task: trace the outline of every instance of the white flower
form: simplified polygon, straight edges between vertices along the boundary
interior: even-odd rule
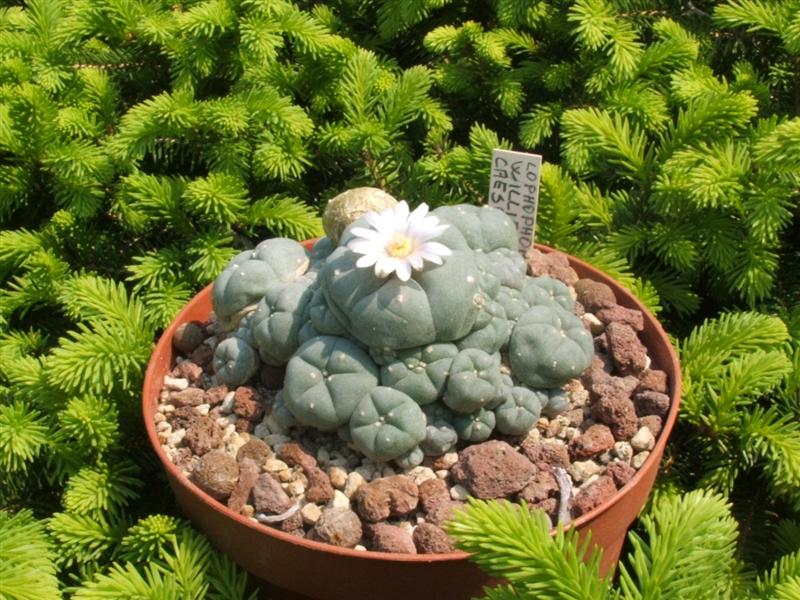
[[[408,281],[413,270],[421,270],[425,260],[437,264],[442,264],[442,257],[450,255],[451,251],[447,246],[431,240],[437,237],[447,229],[448,225],[441,225],[437,217],[428,215],[428,206],[423,203],[410,213],[406,201],[401,201],[395,206],[379,212],[370,212],[363,215],[371,228],[355,227],[351,231],[356,237],[348,243],[347,247],[357,254],[363,255],[356,263],[357,267],[370,267],[374,265],[375,274],[379,277],[385,277],[395,271],[400,281]]]

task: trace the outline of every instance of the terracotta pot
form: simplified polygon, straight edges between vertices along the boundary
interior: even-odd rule
[[[463,552],[435,555],[405,555],[343,549],[299,538],[255,523],[214,500],[185,478],[167,456],[158,441],[153,419],[164,377],[171,369],[175,356],[171,342],[178,325],[193,320],[205,321],[211,310],[211,288],[210,284],[190,301],[162,335],[150,360],[144,382],[143,412],[146,428],[153,448],[164,467],[178,503],[184,513],[216,546],[253,575],[283,589],[271,589],[271,598],[360,599],[404,600],[415,598],[461,599],[477,595],[488,580]],[[678,360],[666,334],[655,318],[634,296],[606,275],[580,260],[569,256],[571,265],[580,276],[605,283],[613,289],[620,305],[641,310],[644,316],[644,330],[640,335],[650,354],[654,367],[667,372],[670,384],[671,409],[651,455],[632,480],[610,500],[573,522],[583,536],[590,531],[592,543],[603,548],[602,568],[604,573],[613,568],[617,561],[629,527],[643,506],[652,487],[667,440],[676,420],[680,400],[681,378]],[[553,249],[536,245],[545,253]]]

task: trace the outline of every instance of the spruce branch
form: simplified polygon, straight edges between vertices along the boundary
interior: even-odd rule
[[[13,515],[5,510],[0,511],[0,584],[0,597],[18,600],[56,600],[62,598],[56,573],[55,553],[45,532],[44,522],[36,520],[30,510],[25,509]]]
[[[48,428],[41,417],[41,414],[25,402],[17,400],[9,404],[0,405],[0,471],[5,479],[26,472],[30,464],[40,454],[47,444]]]

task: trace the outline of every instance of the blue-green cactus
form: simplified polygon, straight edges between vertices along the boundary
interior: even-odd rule
[[[541,414],[549,418],[554,418],[566,410],[570,405],[568,396],[562,388],[553,388],[549,389],[538,389],[534,391],[539,395],[542,407]]]
[[[506,389],[504,395],[505,399],[501,405],[494,409],[496,420],[496,430],[507,435],[524,435],[534,426],[539,419],[542,407],[542,396],[529,388],[518,386],[514,386]]]
[[[223,340],[216,346],[212,363],[213,369],[218,380],[230,386],[236,386],[244,384],[257,372],[259,365],[258,355],[255,349],[240,337],[232,336]]]
[[[485,254],[493,272],[502,286],[521,290],[527,278],[526,275],[527,265],[524,259],[516,249],[500,248]]]
[[[507,319],[513,322],[517,321],[522,314],[530,308],[521,291],[514,288],[510,288],[502,285],[495,298],[496,302],[502,305],[505,311]]]
[[[444,343],[442,344],[433,344],[419,348],[398,352],[396,360],[381,368],[381,385],[399,390],[407,394],[416,402],[421,405],[426,405],[436,401],[444,389],[453,359],[459,353],[455,345]]]
[[[394,463],[402,469],[411,469],[419,465],[424,461],[425,455],[420,446],[416,446],[404,454],[394,459]]]
[[[476,252],[473,254],[479,274],[479,286],[486,299],[495,299],[500,290],[501,284],[500,280],[495,272],[488,255],[481,252]]]
[[[315,290],[312,298],[307,307],[306,315],[316,331],[324,335],[329,335],[344,336],[348,334],[345,326],[331,309],[326,300],[322,289],[318,287]]]
[[[412,278],[404,282],[395,277],[377,278],[371,269],[359,268],[354,265],[360,256],[340,245],[329,257],[321,273],[321,285],[329,306],[346,326],[353,337],[372,348],[397,350],[459,339],[470,331],[479,311],[479,274],[469,251],[454,251],[442,265],[434,265],[413,274]]]
[[[570,313],[574,311],[575,303],[568,287],[560,281],[550,277],[543,276],[535,278],[527,278],[522,290],[522,295],[529,306],[546,306],[557,305]]]
[[[521,316],[513,329],[509,345],[509,358],[513,372],[526,385],[533,388],[552,388],[559,387],[581,374],[591,363],[593,356],[593,340],[580,319],[573,314],[554,306],[533,306]]]
[[[276,394],[271,408],[270,419],[272,420],[284,431],[296,425],[297,422],[294,416],[287,407],[285,402],[283,389]]]
[[[426,418],[420,407],[407,395],[395,389],[378,386],[364,396],[355,408],[350,419],[350,431],[353,445],[366,456],[377,461],[386,461],[400,457],[415,449],[425,437]]]
[[[323,431],[334,431],[349,421],[356,404],[378,384],[378,369],[367,353],[348,339],[334,336],[319,336],[310,340],[301,346],[288,363],[285,376],[284,397],[287,407],[300,423],[311,426]]]
[[[459,349],[474,348],[482,350],[488,354],[493,354],[500,350],[509,341],[512,325],[506,317],[505,310],[501,304],[491,300],[487,300],[484,305],[470,333],[456,343]]]
[[[455,412],[465,414],[474,412],[483,407],[494,407],[501,398],[502,383],[499,354],[489,354],[474,347],[460,351],[453,361],[443,400],[448,407]]]
[[[426,455],[437,456],[444,454],[454,448],[458,440],[458,435],[452,424],[455,414],[439,401],[422,407],[427,419],[426,430],[426,436],[420,443],[420,447]]]
[[[267,287],[264,297],[258,304],[254,313],[249,318],[252,335],[262,360],[266,365],[281,366],[287,363],[299,346],[298,333],[305,320],[306,308],[313,296],[316,285],[313,277],[304,276],[296,281],[287,283],[276,283]]]
[[[470,205],[462,204],[453,206],[443,206],[434,210],[432,214],[460,231],[470,248],[488,253],[499,248],[516,249],[518,244],[516,229],[513,220],[500,210],[488,206],[478,207]]]
[[[472,413],[455,415],[452,423],[458,435],[459,439],[474,443],[485,441],[489,438],[496,424],[496,414],[491,410],[482,408]]]
[[[222,328],[233,329],[238,322],[237,315],[247,310],[261,299],[269,285],[278,282],[289,282],[298,279],[307,269],[310,261],[303,246],[296,241],[280,238],[263,241],[254,250],[243,252],[232,259],[215,281],[212,290],[212,305]]]

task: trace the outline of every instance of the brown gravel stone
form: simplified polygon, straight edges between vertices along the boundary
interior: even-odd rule
[[[314,466],[308,469],[304,469],[308,483],[306,491],[306,499],[310,502],[321,504],[325,504],[332,500],[334,496],[334,489],[327,473],[318,467]]]
[[[212,363],[214,352],[212,348],[206,344],[199,344],[189,355],[189,359],[200,366],[205,370],[208,370]]]
[[[222,403],[229,391],[225,384],[213,387],[206,390],[206,401],[212,408]]]
[[[300,537],[304,536],[303,520],[302,515],[299,510],[289,517],[276,524],[276,528],[285,532],[294,534]]]
[[[259,476],[253,489],[253,493],[254,505],[257,511],[269,514],[279,514],[284,512],[290,508],[293,503],[281,486],[269,473],[264,473]]]
[[[647,390],[634,394],[633,401],[635,405],[638,416],[657,415],[663,419],[665,419],[669,411],[670,403],[670,399],[668,395],[661,393]]]
[[[579,491],[577,495],[573,498],[571,509],[572,515],[575,518],[587,513],[615,495],[617,489],[611,476],[601,476],[595,481]]]
[[[533,479],[518,493],[517,498],[524,501],[530,505],[536,504],[548,498],[557,496],[559,493],[559,486],[552,472],[548,469],[541,469]]]
[[[423,481],[418,488],[418,492],[419,502],[422,506],[424,511],[428,512],[439,503],[450,500],[450,495],[446,482],[441,479],[436,478]]]
[[[647,350],[632,327],[622,323],[610,323],[605,330],[608,341],[609,351],[619,372],[624,375],[635,375],[644,370],[647,365]]]
[[[647,415],[639,418],[637,423],[639,427],[647,427],[651,432],[656,439],[662,430],[663,426],[663,422],[662,418],[657,415]]]
[[[203,328],[201,323],[197,321],[191,321],[180,325],[176,330],[172,341],[174,348],[184,355],[189,355],[202,343],[206,336],[206,333]]]
[[[532,247],[526,255],[526,259],[529,272],[535,276],[549,276],[559,280],[571,286],[577,282],[579,278],[576,272],[570,267],[569,262],[565,255],[557,252],[544,253]]]
[[[618,489],[622,487],[629,482],[636,473],[636,471],[632,466],[627,463],[616,461],[608,464],[606,471],[606,475],[610,476]]]
[[[221,445],[223,440],[223,432],[213,419],[207,416],[199,415],[191,421],[191,426],[186,429],[186,434],[183,439],[183,443],[191,448],[195,455],[201,456]]]
[[[233,411],[236,415],[253,422],[260,422],[264,415],[265,410],[262,404],[260,395],[254,388],[247,386],[240,386],[235,390]]]
[[[385,523],[377,523],[372,525],[368,529],[368,534],[371,540],[371,549],[376,551],[409,554],[416,554],[417,550],[411,535],[406,531],[399,527]]]
[[[475,496],[482,499],[502,498],[522,490],[537,470],[533,463],[506,442],[492,440],[483,443],[470,446],[462,451],[458,462],[451,468],[451,474],[456,482],[461,484]]]
[[[655,369],[646,369],[639,374],[639,384],[636,390],[638,392],[648,390],[666,394],[668,391],[668,379],[667,375],[664,371]]]
[[[412,538],[418,553],[423,554],[434,554],[454,552],[455,548],[453,541],[441,527],[425,522],[417,525],[412,535]]]
[[[201,416],[193,407],[189,406],[178,407],[178,408],[167,416],[167,420],[172,426],[173,430],[180,429],[188,429],[193,426],[194,422]]]
[[[573,285],[577,295],[577,300],[582,304],[587,311],[594,312],[604,308],[609,308],[616,305],[616,299],[611,288],[605,284],[589,279],[580,279]]]
[[[239,477],[239,466],[233,457],[221,450],[217,450],[206,454],[200,459],[192,474],[192,479],[197,486],[215,499],[224,501],[229,497],[235,486]]]
[[[642,311],[631,309],[618,305],[613,307],[599,310],[596,314],[599,320],[606,324],[614,322],[622,323],[628,325],[636,331],[643,331],[644,327],[644,321]]]
[[[252,437],[242,445],[237,452],[236,458],[240,463],[246,459],[252,459],[260,468],[268,459],[273,457],[273,452],[269,446],[262,440],[256,437]]]
[[[192,460],[193,455],[190,449],[186,447],[181,448],[177,449],[176,453],[173,457],[173,463],[180,469],[186,471],[192,471]]]
[[[572,440],[569,445],[569,450],[573,459],[582,460],[596,456],[613,448],[615,441],[613,434],[609,427],[603,424],[594,424],[583,433]]]
[[[317,467],[317,459],[297,442],[286,442],[281,448],[278,453],[280,458],[290,466],[294,466],[299,465],[307,472],[316,467]]]
[[[415,510],[418,504],[418,488],[410,478],[398,475],[381,478],[359,487],[353,495],[358,514],[367,521],[375,522],[384,520],[390,517],[397,517],[406,515]]]
[[[563,443],[554,441],[544,440],[537,442],[526,441],[521,446],[522,451],[529,460],[538,466],[548,465],[557,466],[565,468],[569,466],[570,460],[567,446]]]
[[[362,524],[355,512],[348,508],[341,507],[337,508],[325,508],[312,531],[312,539],[316,539],[336,546],[352,548],[358,544],[362,536]]]
[[[579,427],[583,423],[584,419],[583,409],[580,407],[571,409],[564,412],[563,415],[569,422],[569,426],[574,427]]]
[[[202,382],[203,372],[203,368],[189,360],[185,360],[178,364],[172,372],[174,377],[184,378],[189,381],[190,385],[197,386]]]
[[[463,508],[465,504],[464,502],[455,500],[444,500],[433,506],[426,514],[426,521],[441,526],[452,518],[455,510]]]
[[[205,401],[205,393],[202,389],[194,387],[190,387],[180,391],[169,392],[169,402],[178,408],[187,406],[194,407],[204,403]]]
[[[594,419],[609,426],[617,440],[628,440],[638,431],[636,411],[633,402],[622,394],[611,394],[613,395],[601,396],[592,406],[592,415]]]
[[[239,462],[239,478],[228,500],[227,504],[230,509],[237,513],[249,502],[251,492],[258,478],[260,470],[259,465],[254,461],[250,459],[245,459]]]
[[[255,424],[252,422],[242,418],[239,418],[235,424],[235,430],[239,433],[252,433],[255,428]]]

